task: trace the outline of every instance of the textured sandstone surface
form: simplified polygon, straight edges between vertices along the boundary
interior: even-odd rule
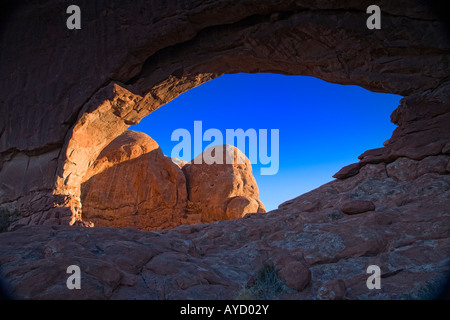
[[[82,215],[83,219],[92,222],[97,227],[132,227],[145,230],[153,230],[173,227],[181,225],[181,220],[184,215],[187,202],[186,180],[180,168],[164,155],[156,142],[146,134],[133,131],[127,131],[107,146],[102,152],[89,170],[81,187]]]
[[[367,9],[371,1],[322,2],[300,1],[217,0],[211,1],[166,1],[158,5],[142,0],[126,3],[116,0],[99,2],[80,0],[77,4],[83,8],[83,26],[81,30],[68,30],[63,19],[67,7],[60,1],[47,1],[38,5],[22,4],[11,6],[2,23],[2,52],[0,62],[4,76],[0,79],[1,96],[0,139],[0,208],[6,212],[12,230],[31,224],[72,224],[80,221],[82,214],[80,200],[82,179],[103,148],[133,124],[182,93],[224,73],[247,72],[271,72],[314,76],[331,82],[358,85],[373,91],[401,94],[405,97],[391,118],[398,126],[384,148],[368,151],[362,155],[360,162],[338,173],[336,177],[343,178],[356,174],[365,164],[389,162],[404,156],[418,161],[426,156],[440,154],[450,138],[446,126],[449,120],[449,99],[448,66],[450,43],[444,20],[423,1],[384,1],[380,3],[383,13],[383,28],[375,31],[366,29]]]
[[[191,1],[77,1],[83,12],[82,30],[70,31],[65,28],[65,2],[50,1],[18,5],[5,12],[1,22],[0,135],[0,229],[13,231],[0,233],[0,274],[10,283],[12,296],[27,298],[173,299],[182,298],[234,298],[243,286],[247,286],[265,261],[273,261],[289,286],[283,293],[283,298],[352,299],[372,299],[403,298],[407,293],[416,294],[431,280],[441,279],[449,270],[449,212],[450,94],[449,69],[450,43],[444,20],[423,1],[379,1],[382,12],[382,30],[366,30],[366,9],[373,1],[239,1],[235,0]],[[404,98],[390,120],[398,126],[384,147],[364,152],[357,163],[346,166],[335,175],[336,180],[286,203],[267,215],[247,215],[242,219],[151,232],[132,229],[84,228],[68,224],[82,224],[81,187],[90,168],[104,148],[130,126],[184,92],[222,74],[237,72],[270,72],[313,76],[334,83],[358,85],[373,91],[401,94]],[[70,291],[65,286],[67,265],[80,264],[84,279],[82,290]],[[384,276],[382,289],[369,291],[365,285],[367,265],[378,264]],[[235,206],[256,206],[246,197],[233,199],[226,211],[233,216]],[[349,215],[340,210],[351,204],[360,213]]]
[[[250,161],[240,150],[235,147],[227,145],[219,145],[208,149],[191,161],[191,163],[183,166],[183,171],[186,177],[189,202],[188,207],[188,211],[198,215],[201,222],[209,222],[239,218],[243,217],[248,213],[265,213],[266,211],[263,204],[259,200],[259,192],[257,184],[252,172],[252,167]],[[222,163],[211,163],[213,159],[205,158],[211,155]]]
[[[450,271],[450,258],[448,251],[450,244],[450,214],[448,207],[450,196],[450,177],[448,173],[425,172],[419,176],[404,180],[387,175],[384,164],[365,166],[359,176],[332,182],[281,206],[278,210],[263,215],[253,214],[241,219],[149,232],[134,229],[86,228],[71,226],[31,226],[0,234],[0,275],[8,281],[11,295],[22,298],[47,299],[234,299],[242,288],[250,285],[264,263],[273,262],[287,285],[278,298],[293,299],[391,299],[419,298],[429,282],[441,283]],[[334,204],[349,200],[371,200],[376,205],[376,210],[351,216],[344,214]],[[73,264],[79,265],[82,273],[82,290],[68,290],[66,286],[66,267]],[[381,290],[367,290],[367,267],[373,264],[380,266],[382,274]],[[392,167],[397,176],[408,170],[409,165],[398,159]]]
[[[108,145],[88,169],[81,188],[82,220],[91,223],[98,227],[131,227],[143,230],[155,230],[171,228],[184,224],[195,224],[240,218],[249,213],[265,213],[264,205],[259,199],[258,187],[252,173],[252,169],[249,159],[235,147],[223,146],[212,147],[222,154],[223,161],[230,157],[230,164],[211,164],[203,162],[188,164],[184,161],[164,156],[156,141],[144,133],[127,130]],[[203,154],[210,154],[210,150],[205,150]]]
[[[343,213],[350,214],[356,214],[363,213],[369,211],[374,211],[375,207],[372,201],[362,200],[354,200],[344,203],[340,208]]]

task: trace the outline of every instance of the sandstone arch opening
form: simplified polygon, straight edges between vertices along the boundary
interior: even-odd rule
[[[225,75],[190,90],[128,129],[146,133],[155,139],[162,149],[163,153],[169,156],[178,142],[171,139],[171,135],[177,128],[184,128],[194,134],[195,120],[201,120],[203,133],[211,128],[218,129],[222,134],[222,141],[226,142],[226,129],[280,129],[281,133],[280,142],[282,149],[279,156],[282,160],[283,168],[273,175],[261,174],[261,167],[267,167],[271,164],[262,165],[257,154],[252,165],[254,175],[259,187],[260,197],[269,211],[275,209],[281,203],[313,189],[332,180],[332,176],[344,166],[353,163],[365,150],[382,147],[382,143],[390,138],[395,126],[390,120],[390,115],[397,107],[402,96],[370,92],[357,86],[343,86],[329,83],[313,77],[289,76],[267,73]],[[188,162],[197,155],[194,151],[194,143],[191,139],[191,155],[181,158]],[[276,189],[285,196],[270,201],[269,197]],[[249,157],[249,140],[247,136],[244,153]],[[203,152],[210,144],[209,140],[203,142]],[[258,133],[252,138],[253,143],[258,140]],[[283,183],[290,186],[283,188]]]
[[[180,75],[178,70],[162,82],[157,83],[150,91],[144,90],[149,84],[144,71],[149,67],[144,65],[142,73],[145,81],[134,80],[127,85],[112,82],[103,88],[85,105],[83,114],[73,129],[72,134],[67,142],[67,156],[61,168],[63,172],[57,182],[57,195],[61,189],[64,196],[64,207],[71,207],[71,223],[82,221],[81,216],[80,189],[81,183],[90,165],[95,161],[96,157],[106,145],[131,125],[136,124],[144,117],[161,106],[170,101],[182,93],[221,75],[217,73],[193,73],[187,72],[188,76]],[[402,155],[406,155],[414,159],[421,159],[428,151],[419,151],[423,146],[424,142],[419,140],[417,144],[418,148],[397,151],[392,153],[392,149],[386,148],[378,148],[362,154],[358,163],[343,168],[335,177],[340,178],[345,178],[355,174],[367,163],[376,163],[384,161],[391,161]],[[134,94],[129,90],[130,86],[146,92],[143,96]],[[395,111],[392,116],[393,122],[399,125]],[[440,150],[434,152],[440,152],[441,142],[433,147]],[[348,84],[348,81],[338,81],[338,83]],[[283,73],[292,75],[292,71]],[[405,106],[404,100],[400,107]],[[389,139],[385,144],[389,146]],[[224,58],[220,56],[219,61]],[[373,91],[384,91],[377,89]]]
[[[423,287],[428,280],[448,272],[449,223],[448,206],[449,192],[450,116],[449,45],[445,22],[429,9],[425,1],[382,1],[382,30],[368,30],[366,9],[372,1],[232,1],[226,0],[198,1],[96,1],[78,0],[83,13],[82,30],[67,30],[63,20],[65,8],[61,1],[46,1],[18,7],[2,24],[1,78],[0,157],[0,214],[7,213],[9,232],[0,234],[2,270],[17,287],[14,292],[25,298],[90,299],[148,298],[148,284],[157,279],[168,282],[169,298],[233,299],[241,286],[249,282],[265,258],[271,258],[294,293],[290,298],[399,299],[413,288]],[[358,85],[371,91],[398,94],[405,97],[390,119],[398,126],[384,147],[365,151],[357,162],[340,170],[334,183],[325,185],[312,194],[285,203],[274,215],[255,215],[247,219],[227,221],[196,227],[183,227],[161,232],[143,232],[132,229],[75,228],[63,225],[80,223],[80,184],[88,169],[104,147],[131,126],[181,93],[218,76],[237,72],[254,73],[262,72],[312,76],[334,83]],[[74,258],[83,268],[83,290],[67,290],[62,279]],[[375,260],[385,275],[383,289],[368,291],[361,277]]]
[[[79,41],[71,42],[64,30],[58,29],[59,20],[49,17],[48,24],[56,27],[55,36],[47,39],[50,47],[60,42],[70,57],[79,51],[81,42],[102,44],[102,55],[95,57],[95,74],[89,54],[75,64],[52,64],[56,56],[43,57],[38,66],[53,65],[53,69],[32,74],[33,80],[25,84],[17,77],[4,83],[6,95],[3,101],[9,101],[23,121],[15,122],[11,116],[2,125],[2,159],[1,178],[5,186],[2,196],[2,208],[9,212],[20,210],[19,217],[13,217],[11,228],[32,224],[72,224],[81,219],[80,186],[87,169],[105,146],[130,126],[183,92],[224,74],[269,72],[290,75],[313,76],[333,83],[358,85],[371,91],[398,94],[405,97],[391,119],[399,126],[386,146],[365,152],[359,162],[343,169],[337,176],[342,179],[355,174],[368,163],[389,163],[400,157],[419,159],[444,152],[448,134],[443,117],[447,92],[447,64],[444,53],[447,48],[445,23],[436,18],[425,4],[418,5],[420,9],[401,11],[400,7],[385,5],[383,28],[375,33],[366,29],[367,5],[358,3],[349,12],[339,5],[319,4],[313,8],[306,4],[287,2],[241,7],[237,3],[226,7],[227,13],[216,14],[212,3],[201,7],[193,16],[191,11],[178,8],[181,18],[168,26],[152,16],[154,12],[143,6],[128,5],[120,10],[137,13],[136,20],[119,34],[110,31],[119,42],[104,42],[103,33],[94,34],[90,39],[85,32],[78,34]],[[6,74],[13,74],[19,65],[29,63],[29,50],[17,49],[14,37],[8,37],[11,50],[4,54]],[[28,87],[35,83],[41,84],[35,100],[18,103],[20,94],[37,88]],[[21,29],[25,18],[8,21],[10,30]],[[114,27],[128,19],[109,17],[103,23]],[[433,36],[425,41],[422,34],[429,26],[429,21],[433,21]],[[27,128],[19,140],[7,138],[9,134]],[[46,135],[32,136],[29,132],[42,132],[41,123],[45,123]],[[19,62],[10,64],[8,58],[17,57],[17,52],[21,53]],[[155,9],[155,15],[166,13],[165,7]],[[62,81],[67,74],[72,74],[73,82]],[[119,50],[121,54],[109,55],[104,53]],[[433,122],[431,126],[424,121],[424,117]],[[96,10],[86,3],[86,10]],[[346,11],[336,20],[334,15]],[[423,104],[430,106],[425,111]],[[421,19],[423,13],[428,19]]]
[[[150,230],[167,228],[184,224],[193,224],[241,217],[246,214],[275,210],[281,204],[332,180],[332,176],[343,166],[351,163],[365,150],[378,147],[391,136],[394,126],[388,119],[393,110],[397,107],[400,96],[373,93],[356,86],[340,86],[309,77],[300,77],[271,74],[237,74],[222,76],[187,92],[151,114],[129,129],[144,132],[158,141],[137,132],[127,131],[112,142],[91,165],[82,182],[81,195],[84,221],[93,221],[96,226],[133,227]],[[211,127],[224,133],[231,128],[247,130],[272,129],[282,130],[281,149],[282,168],[273,176],[261,175],[261,164],[258,159],[249,166],[243,167],[236,166],[225,174],[222,169],[208,169],[204,166],[183,166],[199,155],[192,153],[184,156],[178,166],[170,163],[171,150],[176,144],[172,139],[172,133],[182,127],[194,134],[196,120],[202,120],[205,128],[196,133],[201,135]],[[223,145],[222,141],[202,142],[201,153],[210,145]],[[200,137],[189,137],[192,151]],[[249,158],[249,140],[247,136],[244,151]],[[252,144],[258,142],[256,133]]]

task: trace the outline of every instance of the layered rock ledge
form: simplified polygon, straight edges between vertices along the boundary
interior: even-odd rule
[[[431,282],[435,289],[444,282],[450,271],[450,214],[448,207],[450,196],[450,171],[438,171],[434,169],[410,173],[410,167],[419,163],[403,159],[388,165],[382,164],[365,166],[360,175],[342,181],[336,180],[282,205],[279,209],[264,215],[252,214],[240,219],[190,226],[182,226],[168,230],[147,232],[129,228],[87,228],[71,226],[29,226],[16,231],[0,233],[0,269],[2,277],[9,282],[12,297],[31,299],[233,299],[245,288],[251,285],[257,272],[267,263],[273,263],[286,283],[284,290],[275,299],[396,299],[429,298],[427,290]],[[365,200],[374,203],[375,210],[353,215],[344,214],[335,204]],[[82,290],[68,290],[66,286],[66,267],[73,264],[80,266],[82,274]],[[382,271],[381,290],[369,290],[366,285],[368,275],[365,271],[369,265],[378,265]],[[448,164],[449,156],[428,159]]]

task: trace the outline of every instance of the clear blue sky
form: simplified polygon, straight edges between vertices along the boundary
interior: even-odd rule
[[[288,76],[272,74],[233,74],[217,78],[187,92],[152,113],[130,129],[145,132],[158,142],[164,153],[170,156],[172,149],[179,142],[171,141],[172,132],[179,128],[188,129],[193,137],[194,121],[202,121],[203,132],[210,128],[217,128],[225,135],[225,129],[269,129],[279,129],[279,172],[274,175],[260,175],[260,164],[253,164],[253,172],[260,190],[260,200],[265,204],[267,211],[275,209],[283,202],[298,196],[332,180],[332,175],[344,166],[358,161],[357,156],[366,150],[381,147],[383,142],[390,138],[395,127],[390,121],[390,114],[398,106],[401,96],[388,94],[374,93],[357,86],[346,86],[329,83],[316,78],[301,76]],[[204,149],[210,142],[203,142]]]

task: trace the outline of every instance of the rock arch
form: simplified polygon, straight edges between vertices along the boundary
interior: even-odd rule
[[[4,24],[0,60],[4,76],[0,81],[2,94],[0,129],[0,207],[11,222],[10,230],[28,224],[72,224],[80,219],[80,184],[89,165],[106,145],[130,126],[185,91],[226,73],[246,72],[250,73],[263,72],[314,76],[330,82],[358,85],[373,91],[399,94],[405,97],[390,118],[398,127],[383,148],[368,151],[360,156],[360,162],[344,168],[335,176],[341,179],[354,175],[367,163],[391,162],[400,156],[418,160],[427,156],[450,152],[448,124],[450,120],[449,42],[443,21],[422,1],[382,2],[382,30],[366,29],[366,9],[372,1],[351,1],[344,4],[327,2],[314,4],[309,1],[234,1],[230,0],[200,1],[167,1],[156,3],[142,0],[125,3],[118,1],[77,1],[83,15],[82,30],[66,30],[65,25],[65,6],[57,1],[49,1],[38,6],[19,6],[11,8]]]

